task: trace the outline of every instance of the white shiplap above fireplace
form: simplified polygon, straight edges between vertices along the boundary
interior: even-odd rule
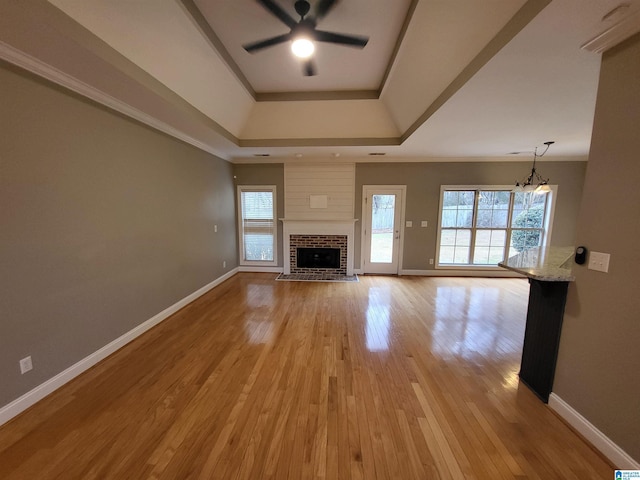
[[[300,164],[285,164],[284,173],[285,193],[285,218],[293,220],[353,220],[354,216],[355,190],[355,163],[345,164],[316,164],[312,165]]]

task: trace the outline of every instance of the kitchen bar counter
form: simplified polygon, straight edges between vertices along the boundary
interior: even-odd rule
[[[552,390],[568,285],[576,279],[571,272],[574,251],[573,247],[535,247],[510,258],[506,261],[498,264],[502,267],[525,275],[529,278],[530,289],[520,373],[520,380],[525,384],[542,400],[546,403]]]
[[[535,280],[555,282],[570,282],[576,280],[571,272],[571,268],[574,251],[574,247],[536,247],[524,251],[510,258],[506,261],[498,264],[499,266],[522,274]]]

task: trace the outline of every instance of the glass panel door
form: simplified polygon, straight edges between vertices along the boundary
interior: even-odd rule
[[[393,258],[395,227],[395,215],[396,195],[380,194],[372,194],[372,214],[370,262],[377,263],[391,263]]]
[[[363,273],[397,274],[399,270],[399,263],[402,232],[401,228],[404,197],[404,187],[386,187],[364,186],[365,218],[363,233]]]

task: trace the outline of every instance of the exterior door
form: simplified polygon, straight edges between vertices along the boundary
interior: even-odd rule
[[[365,218],[363,226],[363,249],[362,268],[364,273],[381,274],[399,274],[403,231],[402,227],[404,220],[404,203],[406,186],[364,186],[363,193],[363,210]]]

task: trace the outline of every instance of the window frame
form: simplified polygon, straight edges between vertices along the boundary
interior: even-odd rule
[[[434,262],[434,268],[438,270],[455,270],[500,271],[501,267],[497,265],[476,264],[470,263],[462,264],[440,263],[440,254],[441,246],[444,197],[445,191],[475,191],[476,195],[481,191],[509,191],[514,194],[512,185],[441,185],[438,215],[438,221],[436,243],[436,250]],[[544,195],[547,195],[542,233],[541,246],[547,246],[550,242],[558,185],[548,185],[552,190]],[[507,227],[506,226],[505,252],[502,262],[507,259],[511,241],[512,226],[515,196],[511,194],[509,203]],[[477,228],[476,223],[478,204],[474,199],[473,217],[470,239],[470,261],[473,261],[473,254],[477,230],[494,230],[503,228]]]
[[[237,218],[238,240],[238,245],[239,265],[244,266],[277,266],[278,258],[277,252],[278,250],[278,229],[277,206],[277,190],[276,185],[237,185]],[[244,238],[242,192],[271,192],[273,201],[273,209],[272,213],[273,221],[273,260],[245,260],[245,243]]]

